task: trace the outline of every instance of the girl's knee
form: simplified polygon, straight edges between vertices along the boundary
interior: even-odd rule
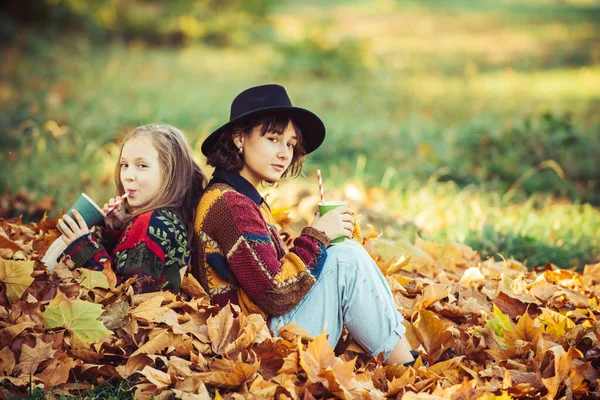
[[[361,260],[372,260],[370,256],[363,246],[356,242],[355,241],[346,239],[343,243],[338,244],[331,246],[327,249],[327,259],[334,259],[345,262],[355,262]]]

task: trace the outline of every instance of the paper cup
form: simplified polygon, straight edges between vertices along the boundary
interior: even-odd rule
[[[72,212],[75,208],[81,215],[89,228],[100,223],[104,219],[106,215],[103,211],[93,200],[89,198],[86,194],[82,193],[80,197],[76,201],[67,212],[65,215],[68,215],[76,221],[77,221]]]
[[[325,214],[327,212],[338,207],[342,206],[346,206],[347,203],[344,201],[330,201],[328,202],[320,203],[318,204],[319,208],[319,212],[321,216]],[[346,240],[344,236],[341,236],[332,240],[331,239],[331,244],[335,244],[342,243]]]

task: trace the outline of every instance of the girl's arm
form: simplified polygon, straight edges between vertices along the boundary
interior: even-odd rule
[[[325,235],[313,228],[305,228],[302,235],[294,241],[294,246],[286,255],[281,242],[262,216],[260,208],[250,199],[236,192],[224,192],[219,202],[211,207],[203,222],[208,230],[214,233],[216,241],[223,249],[230,270],[239,284],[252,301],[268,314],[279,315],[291,310],[310,290],[325,261],[328,241]],[[207,226],[214,223],[213,227]]]
[[[61,256],[61,260],[66,262],[72,268],[84,267],[92,270],[103,271],[104,263],[111,258],[105,248],[94,238],[87,225],[77,210],[73,210],[74,220],[66,214],[58,223],[63,233],[62,238],[67,246]]]
[[[89,235],[84,235],[68,246],[64,253],[72,267],[84,267],[102,271],[104,263],[109,262],[117,274],[120,282],[137,275],[137,279],[133,285],[137,293],[159,291],[165,289],[178,293],[181,283],[180,268],[186,267],[189,263],[190,253],[187,243],[187,233],[183,225],[173,213],[163,210],[158,210],[137,216],[114,251],[114,259],[108,253],[104,247],[98,243]]]

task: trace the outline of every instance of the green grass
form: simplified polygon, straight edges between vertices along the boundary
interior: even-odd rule
[[[456,240],[469,243],[486,254],[513,255],[537,264],[550,257],[563,267],[598,258],[598,213],[584,203],[600,204],[597,156],[600,152],[600,23],[600,8],[593,4],[559,4],[545,1],[513,2],[429,2],[401,1],[308,3],[293,1],[281,5],[272,17],[273,30],[268,38],[243,48],[216,48],[199,44],[183,48],[149,47],[139,42],[96,44],[84,37],[50,37],[24,32],[19,43],[1,51],[6,65],[0,72],[0,164],[0,192],[26,190],[35,199],[48,194],[58,201],[50,216],[57,217],[83,190],[101,203],[112,195],[112,177],[116,154],[115,139],[136,125],[156,121],[168,122],[188,132],[201,164],[200,144],[207,134],[228,118],[230,101],[243,87],[275,81],[285,85],[296,104],[315,111],[324,119],[328,130],[326,145],[312,155],[304,170],[310,176],[320,167],[330,187],[341,187],[350,179],[360,179],[365,185],[387,189],[404,219],[419,221],[418,216],[431,215],[425,224],[396,225],[387,235],[422,235],[435,240]],[[482,213],[475,215],[470,204],[479,204]]]
[[[91,388],[83,389],[77,389],[77,385],[69,390],[70,395],[66,395],[60,391],[55,391],[53,388],[47,391],[42,387],[30,387],[23,389],[16,389],[9,384],[4,386],[14,394],[14,396],[8,396],[8,400],[26,399],[29,400],[44,400],[50,398],[64,400],[90,400],[94,399],[111,400],[129,400],[135,398],[128,382],[122,382],[113,386],[108,383],[96,386],[92,385]],[[83,386],[90,386],[86,382]]]

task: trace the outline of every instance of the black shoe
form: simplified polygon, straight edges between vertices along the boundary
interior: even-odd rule
[[[410,350],[411,355],[413,356],[414,360],[403,364],[405,366],[410,367],[414,366],[415,363],[418,357],[420,357],[420,355],[417,351],[413,350]],[[422,360],[424,366],[428,367],[429,365],[428,361]]]

